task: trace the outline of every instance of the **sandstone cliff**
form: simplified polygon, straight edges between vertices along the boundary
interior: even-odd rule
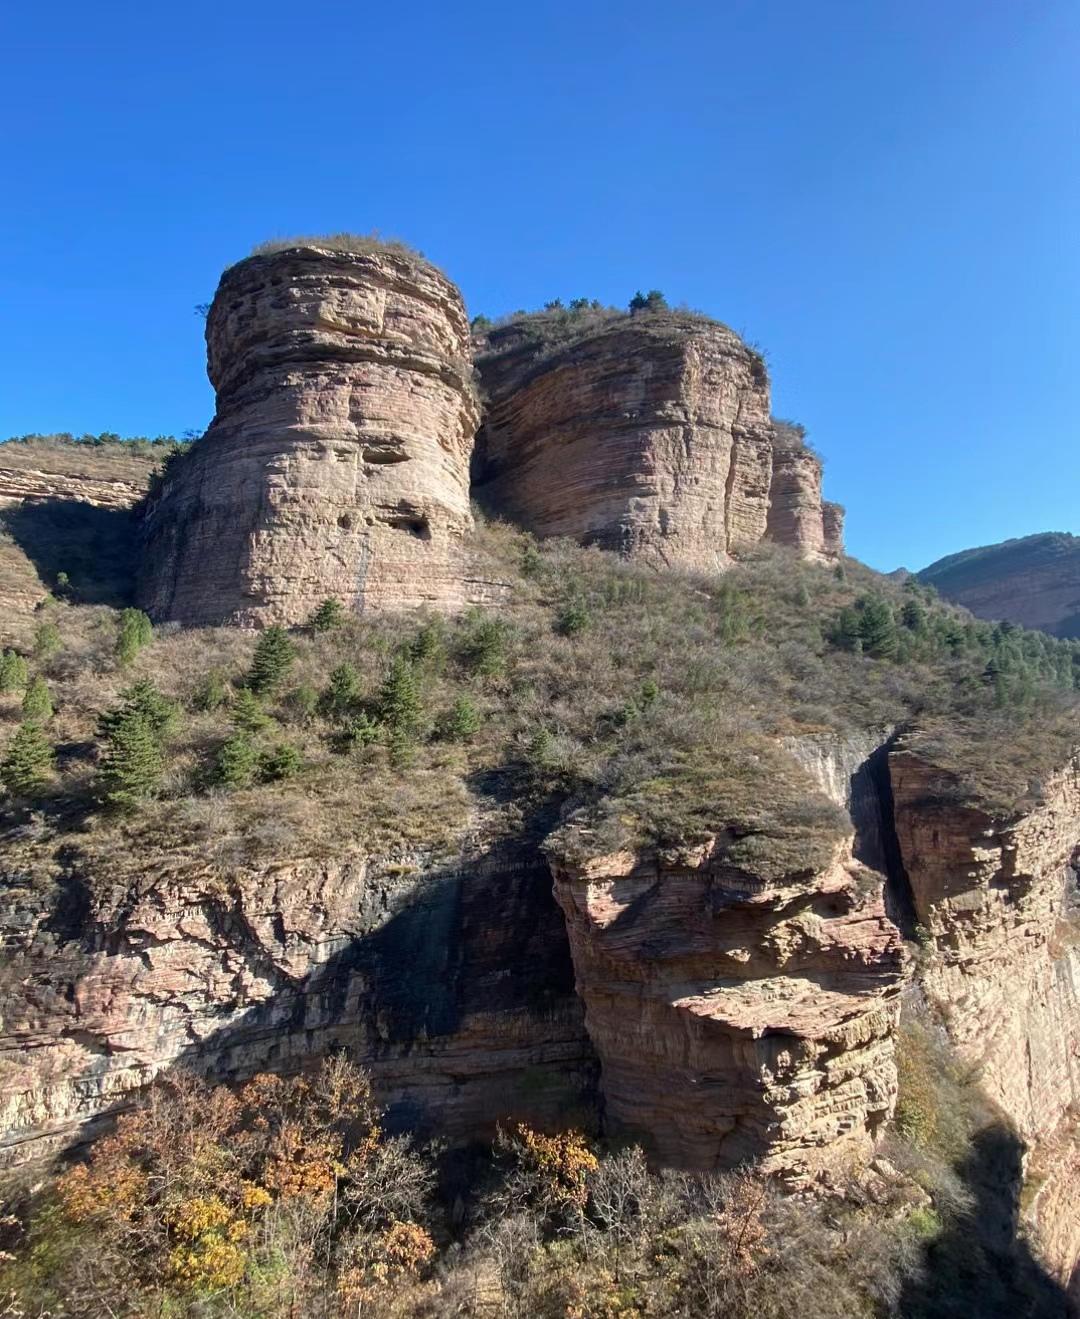
[[[93,446],[57,437],[40,437],[0,444],[0,606],[11,620],[27,615],[48,595],[61,571],[67,574],[79,599],[120,603],[129,599],[133,583],[137,540],[137,507],[160,460],[123,443]]]
[[[207,320],[208,372],[217,393],[217,413],[208,433],[170,475],[147,515],[141,601],[154,618],[194,625],[228,622],[246,625],[301,622],[328,596],[359,610],[422,605],[453,608],[466,597],[460,537],[470,526],[468,469],[479,414],[470,371],[468,329],[461,297],[454,285],[428,263],[392,248],[353,252],[303,246],[252,257],[224,272]]]
[[[1044,533],[946,556],[918,573],[919,579],[933,586],[945,597],[963,605],[979,617],[993,621],[1006,620],[1063,637],[1080,637],[1080,538],[1064,533]]]
[[[919,978],[962,1056],[977,1069],[981,1085],[1015,1125],[1032,1150],[1038,1170],[1032,1214],[1041,1239],[1065,1279],[1080,1257],[1080,1226],[1068,1205],[1080,1199],[1080,1153],[1074,1119],[1080,1100],[1080,896],[1076,864],[1080,858],[1080,759],[1074,759],[1044,783],[1038,803],[1005,821],[958,795],[954,778],[920,756],[918,739],[902,740],[889,758],[897,831],[915,911],[931,951]]]
[[[262,1069],[290,1071],[342,1047],[369,1069],[394,1126],[468,1139],[511,1117],[547,1124],[571,1114],[587,1122],[594,1066],[573,987],[561,918],[550,895],[550,877],[540,855],[523,840],[471,858],[441,859],[418,851],[383,859],[345,851],[334,861],[296,860],[224,873],[189,856],[159,856],[151,874],[136,861],[101,874],[85,861],[58,869],[46,894],[10,863],[5,868],[5,964],[0,991],[1,1162],[18,1162],[93,1131],[95,1118],[124,1106],[161,1070],[180,1063],[219,1079],[243,1079]]]
[[[674,312],[596,318],[574,337],[545,340],[554,330],[543,320],[515,322],[490,332],[478,345],[478,366],[489,403],[477,446],[473,477],[478,500],[540,536],[568,536],[656,564],[710,572],[721,570],[737,552],[767,537],[797,548],[806,558],[835,558],[840,551],[840,526],[833,511],[827,538],[820,493],[820,463],[790,426],[781,433],[769,414],[769,381],[763,359],[728,328],[702,317]]]

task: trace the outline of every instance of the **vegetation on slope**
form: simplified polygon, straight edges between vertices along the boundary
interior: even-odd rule
[[[55,713],[39,722],[56,757],[56,773],[30,793],[8,783],[10,845],[28,865],[50,866],[60,846],[115,859],[171,848],[232,865],[271,856],[336,854],[344,840],[367,850],[457,849],[477,824],[514,831],[533,807],[564,803],[557,843],[570,857],[623,847],[679,847],[727,829],[730,864],[773,881],[823,865],[847,824],[777,741],[781,737],[914,726],[957,781],[949,787],[1005,815],[1031,796],[1074,746],[1080,646],[1014,628],[980,623],[911,582],[902,587],[852,563],[839,570],[799,562],[785,550],[765,546],[720,580],[661,575],[565,542],[541,542],[501,525],[484,525],[476,536],[486,576],[508,583],[505,605],[449,619],[410,616],[358,618],[330,603],[290,637],[274,628],[258,636],[229,629],[154,632],[116,610],[56,601],[9,639],[9,647],[48,688]],[[0,694],[1,756],[25,718],[18,688]],[[115,793],[120,773],[138,787]]]

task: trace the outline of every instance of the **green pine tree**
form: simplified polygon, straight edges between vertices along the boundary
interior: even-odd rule
[[[116,655],[122,666],[132,662],[143,648],[152,641],[153,629],[149,617],[139,609],[130,608],[122,610],[116,646]]]
[[[886,602],[876,597],[871,597],[865,601],[859,617],[859,631],[863,644],[864,651],[875,658],[884,658],[893,655],[896,649],[896,630],[891,610]]]
[[[29,674],[27,662],[24,657],[13,650],[5,650],[0,657],[0,693],[11,694],[25,689],[29,679]]]
[[[347,617],[346,610],[338,599],[329,598],[321,602],[308,620],[308,626],[314,633],[324,633],[341,626]]]
[[[3,760],[0,764],[0,781],[10,794],[17,797],[35,795],[48,781],[52,774],[54,759],[53,748],[41,725],[35,721],[21,723],[8,746]]]
[[[340,722],[346,720],[355,709],[360,696],[360,677],[355,667],[350,662],[343,662],[332,670],[328,684],[319,697],[318,711],[321,716],[331,722]]]
[[[861,651],[863,647],[859,612],[851,607],[846,607],[840,611],[832,631],[832,640],[835,645],[844,650],[855,652]]]
[[[39,675],[34,677],[27,688],[22,701],[22,712],[24,719],[28,721],[45,722],[52,718],[54,711],[50,692],[45,679]]]
[[[586,603],[579,597],[574,597],[567,601],[561,608],[557,616],[555,625],[557,633],[568,637],[584,631],[589,626],[590,616]]]
[[[905,628],[917,634],[924,634],[927,629],[927,612],[919,600],[915,598],[910,598],[903,604],[900,615],[900,621]]]
[[[271,726],[273,722],[272,718],[262,707],[255,693],[250,688],[243,688],[237,694],[230,711],[230,720],[234,728],[243,734],[255,734]]]
[[[229,686],[221,670],[213,670],[204,677],[195,694],[193,703],[196,710],[203,712],[212,712],[229,703],[230,695]]]
[[[98,794],[106,804],[117,809],[129,809],[155,794],[159,787],[164,767],[162,747],[150,719],[140,710],[129,707],[112,720],[107,732],[100,765]]]
[[[175,702],[164,696],[150,679],[142,678],[121,692],[121,704],[101,716],[98,727],[99,735],[107,737],[114,726],[132,714],[138,714],[145,718],[159,744],[163,745],[175,730],[179,719],[179,709]]]
[[[461,659],[467,667],[480,676],[489,677],[497,676],[504,670],[506,663],[507,628],[503,621],[491,615],[476,611],[469,619],[468,628],[460,650]]]
[[[33,654],[36,659],[43,662],[53,657],[61,649],[62,641],[58,626],[52,620],[46,620],[39,624],[35,631],[33,645]]]
[[[247,732],[236,732],[221,745],[216,755],[212,775],[213,782],[231,789],[242,788],[251,784],[259,767],[259,753]]]
[[[410,644],[409,653],[414,661],[433,670],[440,669],[445,658],[446,644],[446,627],[442,618],[436,617],[427,621],[419,630]]]
[[[295,648],[285,629],[276,625],[267,628],[261,635],[256,645],[248,681],[248,685],[256,695],[270,694],[280,685],[290,669],[295,657]]]
[[[415,737],[419,730],[423,712],[423,705],[415,668],[406,656],[400,654],[392,662],[378,696],[377,707],[379,718],[393,736],[408,739]]]
[[[294,777],[303,768],[303,757],[296,747],[287,743],[280,743],[261,756],[259,764],[259,776],[265,782],[276,782]]]
[[[459,696],[454,704],[444,717],[440,726],[440,735],[445,741],[460,742],[469,742],[482,727],[482,718],[473,701],[466,695]]]

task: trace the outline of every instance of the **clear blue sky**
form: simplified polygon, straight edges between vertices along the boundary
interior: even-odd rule
[[[162,4],[62,1],[7,6],[0,27],[3,49],[0,238],[0,434],[60,430],[159,434],[204,427],[213,413],[195,304],[211,298],[220,270],[267,236],[347,229],[403,236],[459,281],[472,312],[498,313],[580,294],[622,304],[639,285],[723,318],[767,350],[777,414],[801,420],[826,458],[827,493],[848,506],[849,550],[879,568],[918,567],[951,550],[1044,529],[1080,531],[1080,4],[1072,0],[704,0],[374,4],[224,0]]]

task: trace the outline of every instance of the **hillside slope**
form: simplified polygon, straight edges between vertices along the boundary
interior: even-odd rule
[[[936,588],[944,597],[965,606],[982,619],[1005,620],[1052,633],[1060,637],[1080,637],[1080,537],[1060,532],[1049,532],[966,550],[940,559],[917,574],[919,580]]]

